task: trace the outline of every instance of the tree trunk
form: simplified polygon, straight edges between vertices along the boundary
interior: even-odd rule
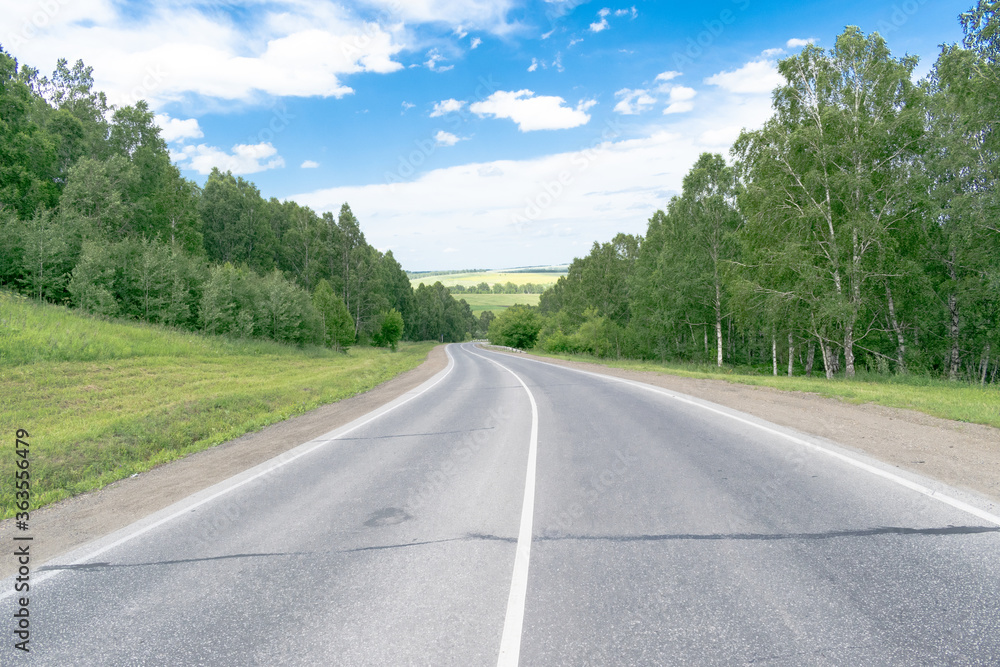
[[[948,304],[950,315],[950,335],[951,345],[949,369],[949,380],[953,381],[957,380],[960,368],[959,327],[959,315],[956,295],[953,293],[948,296]]]
[[[982,364],[981,379],[981,386],[985,386],[986,377],[990,359],[990,344],[991,343],[987,342],[984,353],[984,359]]]
[[[772,334],[772,357],[773,375],[776,376],[778,375],[778,367],[777,350],[776,335]]]
[[[722,367],[723,363],[723,346],[722,329],[721,300],[720,287],[717,280],[716,285],[715,306],[716,328],[717,356],[717,367]]]
[[[813,369],[815,357],[815,340],[810,340],[808,345],[807,352],[805,370],[807,377],[811,377]]]
[[[821,338],[819,340],[820,344],[825,373],[827,380],[832,379],[834,371],[832,356],[832,352],[826,342],[826,341]]]
[[[794,355],[795,351],[794,340],[792,332],[789,332],[788,337],[788,377],[792,377],[794,368]]]
[[[845,328],[844,348],[845,354],[845,376],[852,379],[855,375],[855,358],[853,350],[854,336],[854,331],[853,322]]]
[[[894,305],[894,299],[889,285],[887,280],[886,285],[886,291],[890,323],[895,333],[897,341],[897,372],[900,374],[906,374],[905,357],[905,342],[902,327],[897,318]]]

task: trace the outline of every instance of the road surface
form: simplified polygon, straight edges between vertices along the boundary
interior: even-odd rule
[[[29,654],[14,649],[15,582],[8,578],[0,591],[5,628],[0,664],[65,665],[886,665],[1000,665],[1000,519],[914,476],[899,477],[879,464],[733,411],[651,387],[454,344],[448,369],[378,412],[237,476],[100,541],[31,571]]]

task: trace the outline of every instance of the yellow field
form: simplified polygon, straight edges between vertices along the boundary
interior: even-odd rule
[[[438,281],[447,287],[461,285],[466,287],[475,286],[483,282],[488,283],[491,287],[496,283],[504,284],[511,282],[517,285],[522,285],[527,283],[542,284],[555,284],[559,277],[566,275],[566,272],[554,273],[547,272],[541,273],[528,273],[493,271],[470,273],[459,273],[411,278],[411,285],[415,288],[420,284],[432,285]]]

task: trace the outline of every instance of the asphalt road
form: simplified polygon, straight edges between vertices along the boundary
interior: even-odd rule
[[[928,497],[915,477],[902,479],[831,446],[728,410],[638,385],[453,344],[449,369],[384,409],[178,504],[131,527],[30,572],[30,654],[15,651],[13,579],[2,582],[3,641],[0,664],[75,665],[841,665],[1000,665],[1000,519],[942,495]]]

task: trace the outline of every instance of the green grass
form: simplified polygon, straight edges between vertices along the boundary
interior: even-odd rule
[[[599,359],[582,355],[564,355],[548,354],[533,350],[534,354],[553,358],[592,363],[628,370],[649,371],[691,378],[719,379],[734,383],[769,387],[791,391],[807,392],[840,399],[853,404],[871,403],[891,407],[915,410],[940,418],[979,424],[1000,428],[1000,387],[973,385],[949,382],[924,376],[889,376],[862,374],[851,380],[840,377],[828,381],[823,377],[793,377],[753,374],[747,369],[716,368],[710,365],[682,364],[664,364],[653,362]]]
[[[301,349],[267,342],[239,341],[180,332],[159,327],[101,321],[60,307],[35,303],[0,291],[0,437],[7,441],[0,464],[0,519],[13,516],[14,437],[19,427],[29,432],[33,509],[84,492],[318,407],[360,393],[422,363],[434,343],[402,344],[396,353],[370,348],[351,349],[347,355],[318,348]]]
[[[455,273],[411,278],[410,282],[414,290],[420,284],[432,285],[436,282],[440,282],[447,287],[461,285],[466,287],[475,286],[486,281],[491,286],[497,283],[505,284],[509,282],[519,285],[529,283],[549,285],[556,283],[559,277],[566,275],[566,272],[544,272],[540,273],[528,272],[482,271],[484,272]],[[467,296],[456,294],[456,297]]]
[[[490,310],[497,314],[513,305],[519,304],[537,306],[541,296],[537,294],[456,294],[456,298],[465,300],[469,305],[474,315],[478,317],[483,311]]]

